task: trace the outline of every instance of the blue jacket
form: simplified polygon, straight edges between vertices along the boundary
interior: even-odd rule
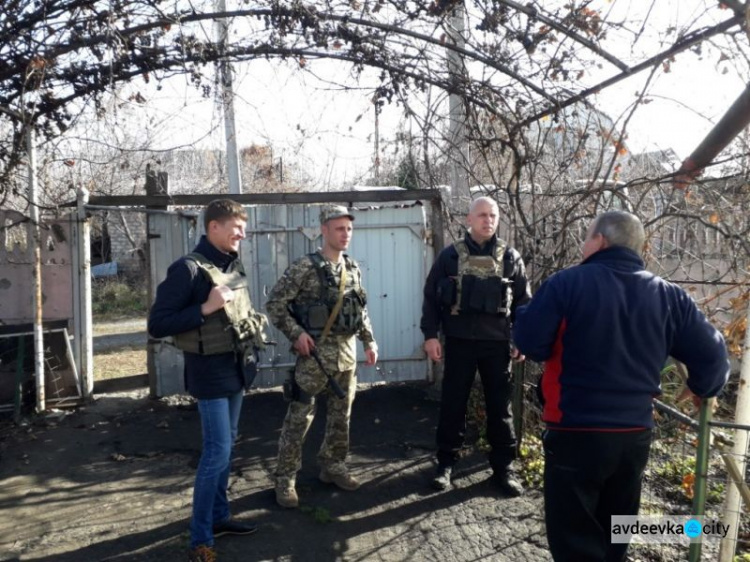
[[[148,321],[148,333],[155,338],[162,338],[197,328],[204,322],[201,312],[201,306],[207,299],[212,286],[193,260],[182,257],[173,263],[168,269],[166,278],[157,288],[155,300],[151,308]],[[202,355],[184,352],[185,373],[184,371],[186,389],[194,398],[203,399],[225,398],[242,390],[245,383],[244,375],[241,363],[234,352],[215,355]],[[194,251],[204,256],[225,272],[238,256],[221,252],[216,248],[203,236]]]
[[[530,303],[518,309],[513,331],[516,347],[531,360],[546,362],[541,384],[544,401],[543,419],[549,428],[629,429],[653,427],[652,399],[661,393],[660,374],[669,355],[684,363],[689,371],[688,386],[699,397],[712,397],[719,393],[729,376],[729,361],[723,337],[707,320],[685,290],[645,270],[643,261],[634,251],[621,247],[611,247],[595,253],[581,264],[559,272],[545,281]]]

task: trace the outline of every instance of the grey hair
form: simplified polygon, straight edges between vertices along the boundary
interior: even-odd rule
[[[470,205],[469,213],[473,213],[479,204],[486,203],[491,205],[495,210],[499,212],[499,207],[497,202],[493,199],[489,197],[485,196],[480,196],[473,200]]]
[[[644,228],[640,220],[633,214],[623,211],[614,210],[602,213],[596,217],[592,235],[601,234],[610,246],[619,246],[628,248],[641,255],[645,241],[645,233]]]

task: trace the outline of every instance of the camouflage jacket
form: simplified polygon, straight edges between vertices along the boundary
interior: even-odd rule
[[[266,309],[271,323],[285,335],[292,345],[305,330],[290,313],[290,305],[312,302],[319,300],[323,288],[318,274],[310,258],[306,255],[292,263],[272,289],[266,304]],[[365,307],[362,325],[355,335],[363,344],[366,349],[370,348],[377,349],[369,317]],[[327,341],[354,346],[354,336],[330,336]],[[344,260],[337,264],[332,264],[335,278],[339,282]],[[362,282],[361,270],[355,265],[352,272],[356,275],[355,283],[360,286]]]

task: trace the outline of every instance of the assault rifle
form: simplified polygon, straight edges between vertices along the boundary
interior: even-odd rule
[[[347,394],[337,381],[333,377],[324,366],[322,361],[318,353],[317,349],[314,348],[310,350],[310,354],[315,360],[322,371],[325,375],[328,381],[328,384],[333,392],[338,398],[342,399],[346,398]]]

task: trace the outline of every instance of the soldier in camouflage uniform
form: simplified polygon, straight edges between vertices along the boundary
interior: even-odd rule
[[[318,454],[321,481],[334,484],[345,490],[356,490],[361,484],[347,471],[346,460],[349,448],[349,429],[351,409],[356,389],[356,336],[364,345],[367,365],[375,365],[377,358],[377,349],[366,308],[366,300],[358,265],[344,253],[351,239],[354,216],[344,207],[331,205],[323,207],[320,218],[323,247],[316,252],[298,259],[286,271],[273,288],[266,305],[270,321],[290,340],[298,357],[294,375],[290,402],[280,435],[275,488],[277,503],[286,508],[298,507],[299,501],[295,485],[297,472],[301,469],[302,444],[315,415],[317,396],[329,388],[328,378],[311,355],[314,349],[328,372],[345,392],[344,399],[329,394],[325,437]]]
[[[432,267],[425,284],[421,328],[425,338],[425,351],[432,361],[445,361],[437,436],[437,472],[431,484],[441,491],[451,485],[452,470],[459,458],[465,434],[467,405],[473,383],[478,371],[483,385],[487,417],[487,439],[490,445],[489,460],[494,473],[493,480],[504,494],[514,496],[522,494],[522,486],[511,476],[510,465],[515,456],[516,441],[514,436],[510,407],[512,384],[510,373],[510,357],[521,358],[511,345],[511,324],[517,306],[527,302],[530,296],[523,262],[520,255],[496,236],[499,210],[495,201],[485,196],[473,200],[467,219],[468,232],[463,239],[442,250]],[[445,354],[438,336],[440,331],[445,338]]]

